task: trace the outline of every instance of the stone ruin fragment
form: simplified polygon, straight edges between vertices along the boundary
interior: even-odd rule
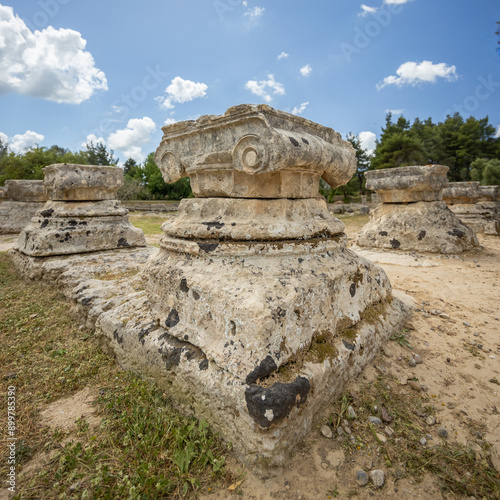
[[[407,308],[392,295],[389,281],[383,269],[347,249],[343,223],[329,214],[325,200],[317,195],[320,177],[334,187],[347,183],[356,168],[355,152],[334,130],[263,105],[243,105],[229,108],[223,116],[208,116],[163,127],[164,135],[154,157],[167,183],[188,175],[196,198],[182,200],[177,217],[164,223],[159,253],[150,259],[143,275],[146,299],[103,315],[96,325],[108,338],[121,364],[153,379],[166,390],[180,410],[206,418],[222,435],[243,462],[263,467],[283,464],[297,443],[309,432],[324,408],[338,396],[347,382],[362,370],[391,332],[406,321]],[[132,309],[136,315],[132,320],[126,320]]]
[[[19,233],[25,226],[29,224],[32,218],[43,206],[47,199],[43,186],[43,181],[39,180],[6,180],[1,203],[0,204],[0,234],[15,233]]]
[[[121,207],[117,197],[117,192],[123,182],[123,171],[116,167],[67,164],[55,164],[43,168],[45,176],[43,183],[48,200],[21,233],[15,248],[20,254],[33,258],[75,254],[141,246],[146,246],[144,234],[128,222],[127,210]]]
[[[500,235],[500,186],[480,186],[478,182],[471,182],[458,182],[450,183],[448,187],[443,190],[443,199],[447,204],[452,212],[459,218],[461,222],[471,228],[477,233],[482,233],[490,235]]]
[[[376,191],[381,202],[370,214],[370,222],[363,227],[358,237],[358,246],[448,254],[454,254],[480,247],[473,230],[463,224],[448,208],[442,200],[442,191],[448,184],[447,175],[448,167],[441,165],[428,165],[424,166],[410,166],[365,172],[367,189]]]

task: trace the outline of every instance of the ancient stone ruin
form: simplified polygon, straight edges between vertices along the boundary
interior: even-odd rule
[[[164,234],[158,255],[151,257],[143,276],[150,312],[120,327],[115,313],[97,323],[110,339],[120,363],[158,381],[181,409],[206,418],[233,447],[242,461],[260,466],[282,464],[293,448],[310,430],[321,410],[340,394],[345,383],[362,370],[390,333],[404,322],[406,311],[402,303],[392,296],[390,284],[383,269],[347,250],[343,224],[328,213],[325,201],[317,196],[320,177],[334,187],[349,181],[355,168],[355,150],[333,130],[266,106],[241,105],[228,109],[223,116],[204,116],[195,121],[177,123],[164,127],[164,137],[154,157],[167,183],[189,174],[196,198],[182,200],[177,217],[163,225]]]
[[[443,191],[443,199],[448,205],[451,211],[459,218],[461,222],[471,228],[476,232],[492,235],[500,235],[500,186],[480,186],[478,182],[468,181],[470,182],[458,182],[450,183],[448,187]]]
[[[347,381],[359,373],[393,331],[402,327],[409,311],[393,294],[386,274],[381,268],[347,249],[343,223],[329,214],[325,200],[317,196],[320,177],[334,187],[349,181],[355,168],[354,148],[331,129],[266,106],[241,105],[228,109],[223,116],[208,116],[167,126],[155,158],[167,183],[189,174],[196,198],[181,201],[178,216],[164,223],[160,250],[148,247],[39,258],[22,255],[25,248],[38,253],[49,245],[36,235],[37,231],[59,249],[70,247],[82,220],[93,228],[96,222],[85,218],[92,207],[71,191],[70,166],[59,167],[61,174],[46,175],[51,201],[20,240],[20,251],[13,251],[14,261],[27,276],[55,280],[73,303],[78,315],[114,353],[120,365],[158,383],[181,411],[207,419],[235,451],[242,462],[260,467],[284,464],[292,450],[324,415],[323,410],[341,393]],[[92,203],[94,213],[111,202],[103,199]],[[116,186],[112,180],[102,184]]]
[[[43,168],[45,178],[43,184],[49,200],[21,233],[16,248],[23,255],[34,257],[75,254],[141,246],[146,246],[144,234],[128,222],[127,210],[121,207],[117,197],[117,192],[123,182],[123,173],[121,169],[109,166],[98,166],[67,164],[56,164]]]
[[[6,180],[3,192],[2,203],[0,203],[0,234],[15,233],[19,233],[25,226],[29,224],[33,216],[40,210],[47,199],[43,186],[43,181],[39,180]]]
[[[424,166],[411,166],[365,172],[367,189],[376,190],[381,202],[370,214],[370,222],[364,226],[358,237],[358,246],[413,251],[453,254],[479,247],[475,233],[459,221],[442,200],[442,190],[449,184],[446,175],[449,167],[440,165],[428,165]]]

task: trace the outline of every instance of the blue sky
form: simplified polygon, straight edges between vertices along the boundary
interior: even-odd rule
[[[330,127],[343,134],[358,133],[368,149],[379,134],[388,110],[412,120],[417,117],[438,122],[457,111],[480,118],[488,116],[500,135],[500,57],[496,50],[500,3],[496,0],[282,0],[67,0],[0,0],[0,135],[16,153],[36,143],[48,147],[54,144],[78,151],[89,138],[105,142],[123,162],[129,155],[139,161],[158,147],[164,123],[196,118],[205,114],[220,114],[233,105],[244,103],[265,103]]]

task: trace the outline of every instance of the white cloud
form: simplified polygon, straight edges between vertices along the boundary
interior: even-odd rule
[[[300,106],[297,106],[292,109],[291,113],[294,114],[299,115],[303,113],[309,104],[308,100],[307,102],[301,103]]]
[[[361,16],[365,16],[370,13],[374,13],[378,10],[377,8],[368,6],[364,4],[361,5],[362,12],[357,15]]]
[[[382,83],[377,84],[377,91],[388,85],[396,85],[400,87],[404,85],[417,85],[423,82],[430,83],[434,83],[439,78],[443,78],[449,81],[453,81],[457,79],[456,68],[454,65],[450,66],[444,63],[439,63],[435,64],[430,61],[417,62],[409,61],[400,66],[396,72],[398,76],[392,75],[384,78]]]
[[[167,97],[162,97],[158,98],[160,101],[160,107],[168,109],[174,109],[174,103],[183,103],[191,101],[194,99],[204,97],[208,88],[206,84],[200,82],[196,83],[192,81],[182,79],[179,75],[172,80],[170,85],[166,89]]]
[[[11,92],[33,96],[61,103],[78,104],[90,98],[95,91],[108,89],[105,74],[95,66],[95,62],[91,54],[85,50],[86,42],[77,31],[62,28],[57,30],[51,26],[40,31],[32,32],[20,18],[14,14],[12,7],[0,5],[0,95]]]
[[[244,7],[247,7],[248,5],[247,1],[243,1],[242,4]]]
[[[176,122],[178,121],[173,118],[168,118],[164,121],[164,125],[172,125],[170,124],[178,123]]]
[[[271,102],[272,98],[270,94],[283,95],[285,94],[285,89],[283,85],[275,80],[273,74],[268,74],[268,80],[262,80],[258,81],[252,80],[248,81],[245,85],[246,89],[251,91],[254,94],[263,98],[267,102]]]
[[[289,54],[283,51],[282,53],[281,53],[277,56],[278,60],[285,59],[283,58],[288,58],[289,56]]]
[[[413,0],[384,0],[383,4],[394,5],[400,5],[405,4]]]
[[[308,63],[307,65],[301,68],[300,71],[301,74],[306,77],[311,73],[312,69],[310,65]]]
[[[372,155],[376,145],[376,134],[370,131],[363,131],[358,134],[358,138],[360,142],[362,148],[366,150],[368,154]]]
[[[496,132],[494,137],[496,138],[500,138],[500,125],[498,125],[497,128]]]
[[[263,14],[265,10],[265,8],[257,6],[255,7],[247,10],[244,14],[244,16],[248,17],[251,23],[252,22],[256,22]]]
[[[130,119],[125,129],[118,130],[110,134],[107,141],[107,145],[112,149],[120,152],[128,158],[130,157],[138,162],[142,162],[145,156],[142,150],[142,146],[151,140],[151,135],[156,129],[156,124],[150,117],[144,117],[141,119]]]
[[[10,138],[4,133],[0,132],[0,139],[4,144],[8,142],[8,149],[16,154],[20,154],[26,150],[39,144],[45,139],[44,135],[28,130],[23,134],[17,134]]]
[[[101,142],[105,146],[106,142],[103,137],[98,137],[94,134],[93,133],[88,135],[86,139],[81,145],[82,148],[86,148],[87,144],[94,143],[92,144],[96,145]]]
[[[386,109],[385,111],[387,115],[387,113],[391,113],[393,115],[399,115],[403,113],[404,111],[404,109]]]

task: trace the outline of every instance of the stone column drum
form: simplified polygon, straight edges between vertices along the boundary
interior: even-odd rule
[[[405,320],[406,308],[392,296],[389,280],[381,268],[347,250],[343,224],[328,212],[325,200],[318,196],[318,184],[321,177],[335,187],[349,181],[355,169],[355,150],[333,130],[263,105],[243,105],[229,108],[223,116],[203,116],[197,120],[165,126],[163,139],[154,157],[167,183],[189,174],[196,198],[181,201],[178,217],[164,223],[159,254],[150,260],[143,276],[154,323],[147,323],[147,314],[133,322],[139,327],[101,325],[121,364],[159,382],[181,410],[207,419],[234,448],[241,461],[260,466],[283,464],[295,445],[308,433],[321,412],[374,355],[387,335]]]
[[[42,180],[6,180],[3,192],[3,200],[0,206],[0,234],[13,233],[19,233],[25,226],[29,224],[32,218],[43,206],[47,199]]]
[[[359,246],[450,254],[459,253],[480,246],[473,231],[459,221],[442,200],[442,191],[448,184],[447,175],[448,167],[441,165],[427,165],[425,166],[410,166],[388,169],[384,169],[365,172],[367,189],[376,191],[382,203],[370,213],[370,221],[360,232],[357,242]]]
[[[443,199],[448,205],[451,211],[460,219],[462,223],[471,228],[476,232],[493,235],[500,235],[500,191],[499,186],[480,186],[478,182],[471,181],[467,182],[460,182],[450,183],[448,188],[443,191]]]
[[[45,175],[44,184],[49,200],[19,236],[16,249],[23,254],[32,257],[42,257],[73,254],[142,246],[146,245],[144,235],[141,230],[132,226],[128,220],[128,210],[124,209],[116,198],[118,190],[123,182],[123,171],[116,167],[67,164],[53,164],[43,169]]]

